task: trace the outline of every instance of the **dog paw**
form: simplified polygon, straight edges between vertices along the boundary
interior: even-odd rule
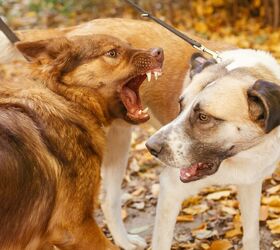
[[[145,239],[144,239],[141,237],[137,235],[129,234],[128,237],[129,241],[137,247],[134,249],[141,250],[143,249],[146,248],[147,245]]]
[[[118,244],[122,249],[127,250],[144,250],[147,245],[145,239],[137,235],[129,234],[127,236],[127,242],[123,244]]]

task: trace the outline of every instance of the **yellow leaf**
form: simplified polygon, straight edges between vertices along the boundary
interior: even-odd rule
[[[275,207],[280,207],[280,196],[276,195],[275,195],[268,197],[264,197],[262,198],[262,202],[263,204]]]
[[[180,215],[178,216],[177,217],[177,222],[189,222],[194,221],[194,219],[192,215]]]
[[[207,250],[211,247],[206,243],[203,243],[202,242],[201,247],[203,250]]]
[[[280,240],[275,240],[277,241],[273,241],[273,245],[277,248],[280,248]]]
[[[231,193],[231,191],[227,190],[223,191],[221,191],[213,193],[207,195],[206,199],[211,200],[220,200],[222,198],[229,197]]]
[[[262,221],[266,221],[268,217],[269,207],[267,206],[261,206],[260,211],[260,216],[259,220]]]
[[[201,196],[200,196],[196,195],[198,196],[193,196],[187,199],[183,202],[182,207],[185,208],[191,205],[195,205],[199,203],[201,200]]]
[[[240,227],[236,227],[238,228],[235,228],[226,232],[225,236],[226,238],[230,238],[234,237],[238,235],[242,235],[242,232]]]
[[[194,206],[187,208],[183,209],[183,212],[187,214],[194,215],[196,215],[204,212],[208,210],[210,208],[205,204],[202,204]]]
[[[232,246],[231,242],[227,240],[217,240],[213,242],[208,250],[229,250]]]
[[[280,234],[280,218],[276,218],[278,219],[269,220],[268,219],[267,224],[269,228],[270,229],[272,234]]]
[[[127,217],[128,216],[127,211],[124,207],[121,211],[122,218],[124,221]]]
[[[226,206],[222,206],[222,211],[228,214],[232,215],[236,215],[238,212],[238,211],[231,207]]]

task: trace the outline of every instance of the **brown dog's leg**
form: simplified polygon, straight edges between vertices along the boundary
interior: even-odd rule
[[[54,244],[58,249],[63,250],[119,250],[119,248],[111,243],[105,236],[101,230],[96,223],[94,219],[88,218],[82,222],[78,225],[73,226],[73,223],[70,229],[60,230],[56,232],[53,236],[51,241],[53,246]]]
[[[77,243],[79,247],[76,249],[101,250],[119,250],[119,248],[118,247],[113,245],[105,236],[94,220],[91,218],[89,218],[80,225],[78,229],[77,227],[75,233],[75,238],[77,238]]]

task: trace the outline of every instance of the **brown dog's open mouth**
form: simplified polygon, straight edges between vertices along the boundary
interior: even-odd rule
[[[185,183],[197,180],[213,174],[217,171],[219,165],[211,162],[200,162],[198,163],[192,164],[191,166],[182,168],[180,170],[180,180]]]
[[[156,80],[161,74],[161,70],[162,69],[159,68],[148,71],[147,73],[138,75],[139,76],[134,77],[127,82],[122,87],[120,94],[121,99],[127,111],[126,115],[130,122],[139,123],[146,122],[150,117],[148,113],[148,108],[147,108],[143,110],[143,109],[139,93],[139,89],[141,85],[146,78],[149,82],[150,81],[153,74]]]

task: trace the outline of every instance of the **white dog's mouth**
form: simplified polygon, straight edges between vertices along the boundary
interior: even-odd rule
[[[218,169],[219,164],[218,164],[211,162],[197,162],[199,163],[195,163],[190,166],[186,167],[180,169],[180,180],[185,183],[201,179],[209,175],[211,175],[215,173]]]

